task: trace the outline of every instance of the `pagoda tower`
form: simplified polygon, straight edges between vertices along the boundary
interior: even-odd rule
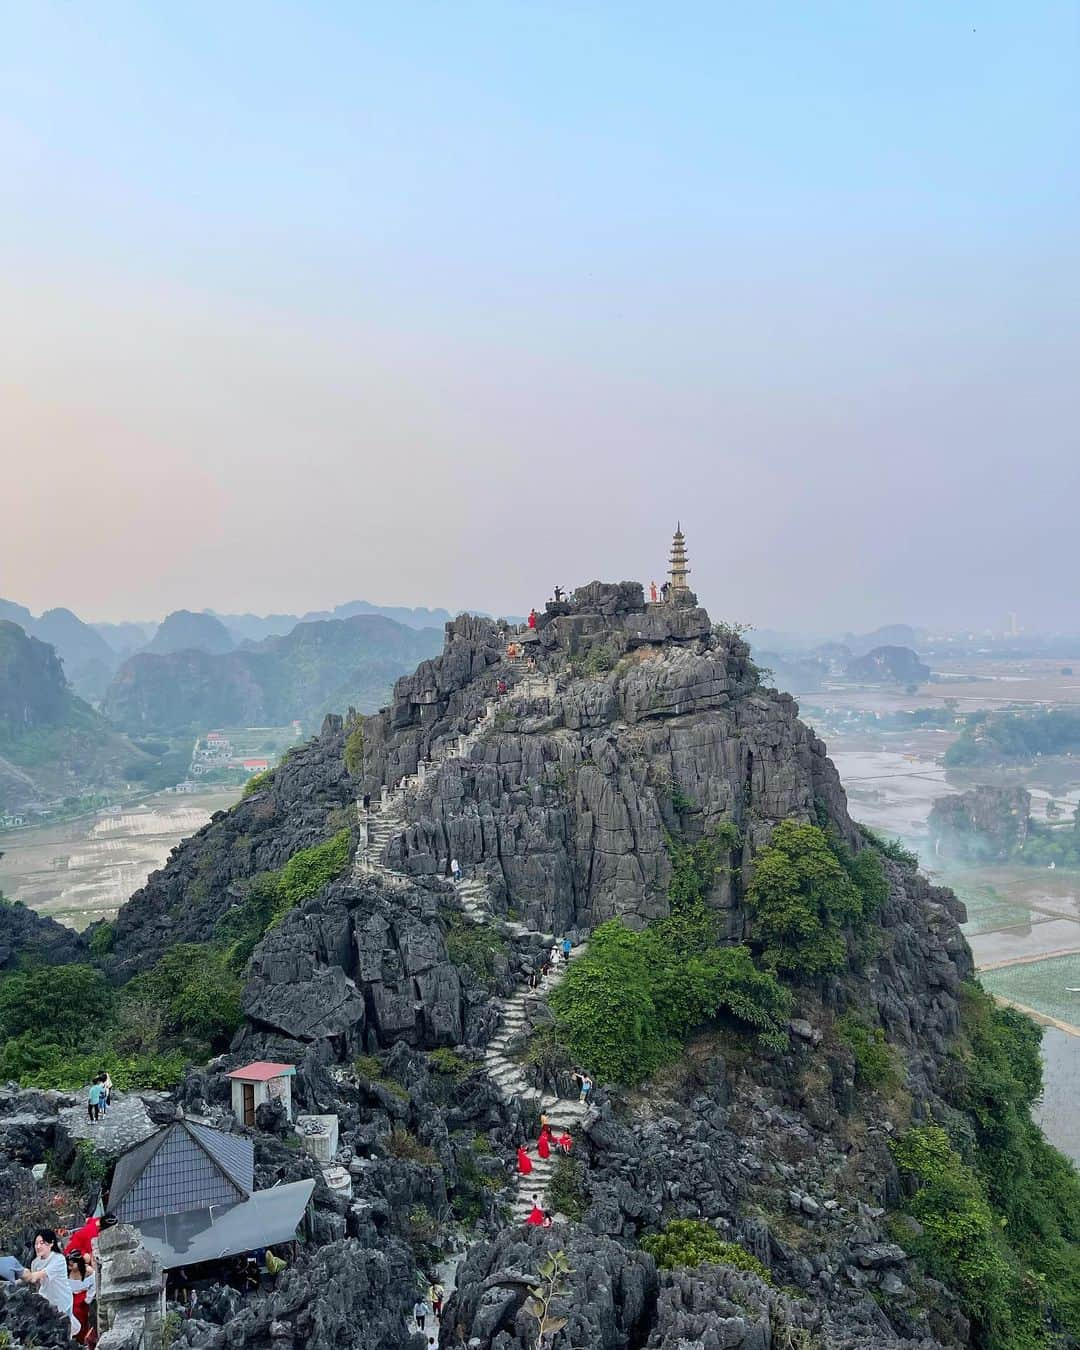
[[[669,583],[670,587],[668,598],[672,600],[679,600],[691,594],[687,578],[691,569],[687,566],[687,557],[684,537],[681,531],[681,522],[679,522],[673,538],[670,555]]]

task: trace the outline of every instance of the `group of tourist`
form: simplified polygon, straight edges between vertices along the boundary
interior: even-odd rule
[[[69,1235],[66,1246],[61,1247],[61,1238],[55,1230],[42,1228],[33,1235],[34,1254],[28,1268],[12,1256],[0,1256],[0,1279],[32,1285],[54,1307],[69,1319],[72,1337],[81,1345],[94,1346],[98,1335],[91,1319],[92,1305],[96,1297],[96,1272],[93,1251],[93,1241],[103,1229],[116,1221],[110,1214],[99,1219],[93,1216]]]
[[[87,1099],[87,1107],[88,1119],[92,1122],[96,1122],[107,1115],[112,1103],[113,1084],[110,1076],[107,1071],[102,1071],[95,1078],[88,1090]]]
[[[430,1281],[425,1296],[418,1296],[413,1307],[413,1319],[419,1332],[426,1331],[426,1323],[429,1316],[433,1317],[436,1326],[441,1318],[446,1289],[435,1278]],[[429,1347],[436,1344],[436,1336],[431,1334],[428,1338]]]

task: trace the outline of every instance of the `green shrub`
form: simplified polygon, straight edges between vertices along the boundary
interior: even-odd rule
[[[421,1143],[413,1134],[403,1127],[393,1126],[388,1144],[389,1153],[394,1157],[415,1162],[424,1166],[433,1167],[440,1165],[437,1153],[430,1147]]]
[[[69,1046],[77,1045],[81,1038],[105,1021],[112,1009],[113,991],[100,971],[88,965],[72,964],[63,967],[62,972],[53,967],[41,967],[0,975],[0,1042],[28,1033],[34,1037]]]
[[[241,796],[242,800],[247,798],[267,787],[273,778],[273,769],[267,769],[251,776],[244,785]]]
[[[700,1220],[671,1220],[660,1233],[649,1235],[641,1239],[641,1248],[650,1253],[660,1268],[695,1267],[705,1264],[727,1265],[754,1274],[767,1283],[772,1283],[769,1271],[760,1261],[738,1244],[723,1240],[709,1224]]]
[[[102,922],[94,927],[89,940],[89,951],[95,958],[100,959],[111,951],[114,938],[114,932],[113,925],[108,922]]]
[[[428,1061],[435,1072],[459,1081],[468,1075],[473,1066],[450,1048],[442,1047],[429,1052]]]
[[[777,826],[767,847],[758,854],[746,899],[754,919],[754,942],[766,966],[795,978],[810,979],[841,969],[848,959],[844,928],[856,928],[881,902],[887,889],[879,861],[866,851],[845,865],[821,828],[787,819]]]
[[[722,871],[730,867],[731,853],[741,846],[741,838],[736,827],[731,822],[722,822],[709,834],[692,844],[667,837],[666,844],[672,867],[667,893],[672,909],[706,900]]]
[[[360,717],[345,738],[344,757],[346,768],[353,778],[361,777],[363,770],[364,738],[364,721]]]
[[[215,927],[218,937],[229,944],[227,962],[234,972],[242,974],[254,950],[268,930],[278,925],[289,911],[314,896],[349,867],[352,857],[352,834],[348,828],[342,828],[329,839],[320,844],[296,852],[280,870],[258,874],[249,880],[244,899],[225,914]]]
[[[164,1009],[166,1030],[173,1035],[217,1048],[225,1048],[241,1022],[241,983],[227,961],[226,953],[211,944],[181,944],[168,951],[149,972],[134,977],[122,992],[125,999],[142,998]]]
[[[377,1057],[368,1055],[356,1056],[353,1062],[354,1071],[361,1077],[377,1080],[383,1076],[384,1069]]]
[[[848,1012],[836,1020],[835,1029],[838,1038],[853,1051],[856,1067],[856,1080],[873,1089],[894,1087],[900,1081],[893,1050],[886,1041],[884,1031],[879,1027],[871,1027],[854,1012]]]
[[[450,921],[446,937],[448,959],[459,969],[469,971],[482,984],[490,986],[494,976],[497,958],[506,954],[506,945],[494,928],[487,924],[470,924],[455,916]]]
[[[683,790],[677,781],[673,780],[671,786],[671,799],[672,809],[679,815],[689,814],[697,809],[696,803]]]
[[[570,1221],[579,1222],[583,1219],[588,1204],[584,1181],[584,1165],[572,1156],[559,1153],[555,1160],[546,1192],[546,1199],[551,1209],[566,1216]]]

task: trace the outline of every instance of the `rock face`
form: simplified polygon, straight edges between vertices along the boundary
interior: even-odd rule
[[[733,633],[714,634],[706,613],[695,606],[643,605],[640,585],[592,583],[549,611],[521,642],[526,658],[493,725],[467,761],[451,760],[407,806],[408,823],[388,846],[389,863],[416,878],[445,876],[452,856],[478,870],[505,908],[517,910],[532,929],[589,928],[617,914],[638,925],[665,912],[670,866],[664,842],[666,833],[704,834],[723,820],[734,821],[744,835],[743,864],[781,818],[813,819],[820,808],[851,836],[843,789],[822,743],[799,720],[791,697],[759,688],[747,646]],[[411,773],[446,739],[474,726],[505,674],[506,630],[494,623],[465,616],[448,625],[445,653],[396,683],[392,707],[365,723],[365,788],[373,792]],[[732,909],[740,886],[721,885],[713,902]],[[742,917],[733,911],[730,932],[739,935]]]
[[[151,966],[168,948],[178,943],[210,941],[214,936],[215,925],[240,897],[240,884],[258,873],[280,868],[296,851],[317,844],[355,820],[355,790],[343,761],[345,730],[340,717],[326,717],[320,736],[293,751],[274,772],[270,784],[229,811],[216,813],[211,822],[175,850],[163,868],[151,874],[147,882],[120,911],[114,924],[111,963],[115,974],[124,977]]]
[[[16,969],[22,959],[52,965],[59,965],[87,960],[87,947],[85,939],[71,929],[18,904],[0,903],[0,971]]]
[[[928,820],[931,837],[938,855],[968,860],[1005,859],[1023,847],[1028,837],[1031,799],[1030,793],[1022,787],[979,786],[971,790],[935,799]]]
[[[474,1043],[486,1023],[475,1017],[459,970],[449,962],[437,895],[414,888],[392,893],[376,879],[349,880],[331,887],[327,893],[291,914],[263,940],[253,957],[244,996],[244,1010],[255,1033],[273,1034],[301,1042],[330,1042],[341,1055],[387,1048],[396,1043],[429,1047]]]

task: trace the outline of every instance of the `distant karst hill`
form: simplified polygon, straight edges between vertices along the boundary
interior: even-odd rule
[[[29,609],[17,603],[0,599],[0,619],[14,622],[27,634],[53,646],[62,661],[66,678],[81,697],[91,700],[99,699],[119,665],[120,657],[95,629],[66,608],[53,608],[36,618]]]
[[[897,683],[906,685],[922,683],[929,679],[931,672],[929,666],[919,660],[916,652],[907,647],[886,645],[877,647],[860,656],[853,657],[846,665],[847,678],[864,681]]]
[[[395,679],[441,649],[443,633],[434,629],[415,630],[378,616],[358,616],[350,619],[301,624],[288,633],[242,649],[216,654],[189,649],[162,655],[149,651],[135,655],[123,665],[106,694],[102,708],[116,724],[133,733],[164,732],[219,725],[283,724],[294,719],[314,721],[327,711],[342,710],[351,705],[368,711],[387,701]]]
[[[167,615],[151,640],[143,650],[148,653],[163,655],[192,650],[215,654],[220,654],[233,650],[237,644],[224,624],[216,617],[208,613],[197,613],[187,610],[178,610]]]
[[[68,687],[60,659],[51,646],[27,634],[18,624],[0,619],[0,810],[17,812],[36,801],[81,794],[90,789],[108,787],[144,772],[153,758],[136,747]]]

